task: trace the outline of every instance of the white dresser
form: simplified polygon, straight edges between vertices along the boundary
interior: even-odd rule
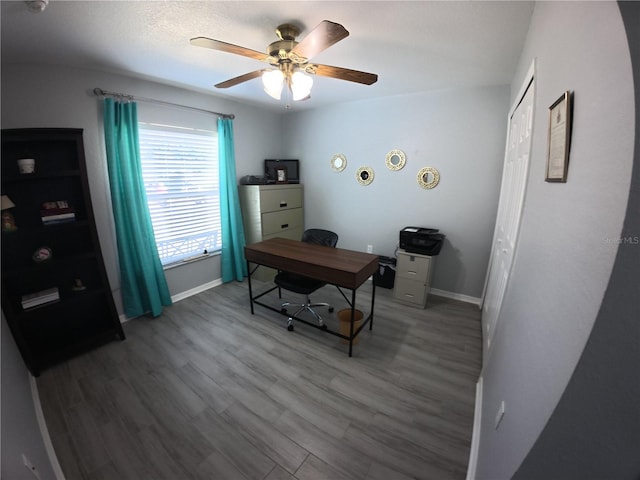
[[[303,186],[299,184],[276,184],[274,185],[240,185],[239,190],[244,226],[246,243],[249,244],[275,237],[279,237],[300,240],[304,229],[303,198]],[[251,278],[268,281],[276,274],[275,270],[261,266]],[[249,268],[254,268],[253,263]]]
[[[397,255],[396,275],[393,296],[396,301],[412,306],[420,308],[425,308],[429,289],[430,288],[433,257],[425,255],[410,253],[403,250],[398,250]]]

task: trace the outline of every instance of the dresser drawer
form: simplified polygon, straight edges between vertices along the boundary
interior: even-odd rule
[[[262,233],[263,239],[267,236],[279,233],[288,230],[298,228],[303,226],[303,212],[302,208],[297,208],[295,209],[291,209],[266,213],[262,213]]]
[[[415,255],[410,253],[398,252],[397,259],[396,276],[425,283],[428,283],[430,269],[431,257],[422,255]]]
[[[404,278],[396,278],[394,286],[394,296],[395,300],[412,305],[419,306],[424,308],[426,304],[428,286],[423,282],[411,280]]]
[[[288,188],[266,189],[260,191],[260,207],[262,212],[272,212],[296,208],[301,208],[303,200],[302,188]]]

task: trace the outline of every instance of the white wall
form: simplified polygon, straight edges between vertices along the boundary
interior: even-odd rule
[[[287,158],[300,158],[302,180],[305,185],[305,227],[329,228],[340,234],[339,246],[365,252],[367,245],[373,245],[375,254],[393,256],[401,228],[412,225],[440,229],[447,237],[445,245],[436,260],[432,286],[437,289],[476,298],[481,296],[495,220],[505,142],[509,90],[507,86],[433,92],[329,106],[318,110],[290,114],[284,118],[287,146]],[[440,173],[440,184],[432,190],[421,189],[416,180],[418,171],[425,166],[436,167]],[[401,171],[389,171],[385,165],[386,154],[393,149],[401,149],[406,155],[406,165]],[[362,186],[356,180],[356,171],[361,165],[373,168],[376,177],[370,185]],[[336,152],[347,156],[347,168],[338,174],[330,168],[330,159]]]
[[[618,5],[614,2],[539,2],[535,7],[526,44],[512,88],[513,95],[518,90],[528,67],[535,57],[537,65],[535,119],[530,171],[518,249],[491,352],[483,369],[484,389],[477,478],[494,480],[511,478],[545,427],[568,384],[587,342],[600,308],[618,249],[629,192],[633,158],[634,124],[633,83],[628,45]],[[548,107],[566,90],[573,90],[575,97],[573,134],[567,184],[544,183],[548,126]],[[498,430],[493,427],[498,405],[505,400],[506,412]]]
[[[101,101],[92,94],[94,87],[220,112],[235,114],[234,127],[237,176],[261,172],[263,158],[281,155],[279,139],[281,128],[280,115],[220,98],[142,80],[100,72],[49,66],[19,65],[2,65],[2,128],[68,127],[84,129],[84,142],[91,193],[97,226],[109,279],[118,310],[122,314],[120,286],[104,144]],[[172,296],[215,281],[221,277],[219,257],[215,256],[205,260],[165,271]],[[178,115],[188,115],[188,110],[168,108]],[[217,117],[211,116],[211,124],[215,127]]]

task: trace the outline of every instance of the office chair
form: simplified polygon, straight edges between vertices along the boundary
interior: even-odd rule
[[[305,303],[297,304],[286,302],[281,305],[282,312],[286,313],[288,307],[297,307],[295,313],[288,318],[287,329],[293,332],[293,318],[305,311],[310,312],[316,319],[320,326],[326,328],[321,317],[312,307],[327,306],[330,313],[333,311],[333,307],[327,303],[312,303],[310,299],[310,295],[320,288],[326,285],[326,282],[283,271],[279,271],[274,280],[279,289],[279,294],[281,288],[286,290],[305,295]],[[319,229],[308,229],[303,233],[301,241],[321,245],[332,247],[336,246],[338,239],[338,235],[331,231]]]

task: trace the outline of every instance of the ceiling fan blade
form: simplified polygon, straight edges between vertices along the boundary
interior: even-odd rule
[[[217,88],[228,88],[239,84],[247,81],[261,76],[264,70],[257,70],[231,79],[217,84],[214,86]]]
[[[314,64],[309,66],[304,70],[308,73],[315,73],[317,75],[343,80],[369,85],[376,83],[379,75],[360,71],[320,64]]]
[[[265,53],[239,46],[205,37],[195,37],[190,40],[191,45],[212,49],[244,56],[265,62],[270,57]]]
[[[298,45],[293,48],[291,53],[298,57],[302,57],[308,60],[329,47],[348,36],[349,32],[340,24],[324,20],[309,33]]]

